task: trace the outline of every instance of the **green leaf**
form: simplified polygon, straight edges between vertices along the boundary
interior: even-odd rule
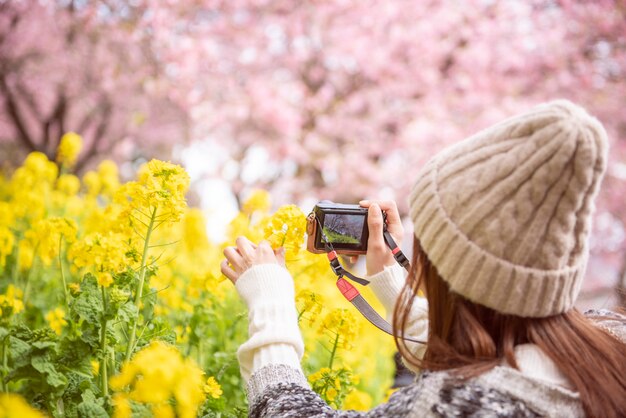
[[[9,336],[10,331],[9,329],[0,326],[0,340],[4,339],[8,334]]]
[[[47,348],[54,347],[57,345],[57,342],[53,341],[36,341],[32,343],[32,346],[39,349],[43,349]]]
[[[79,417],[92,418],[92,417],[97,418],[107,418],[110,416],[105,409],[100,405],[93,402],[88,402],[84,401],[79,404],[77,409]]]
[[[50,359],[48,355],[36,355],[31,358],[31,364],[33,368],[42,374],[46,374],[46,382],[51,386],[55,388],[59,388],[65,386],[67,383],[67,378],[56,370]]]
[[[128,301],[119,308],[118,315],[122,321],[129,322],[134,318],[136,318],[138,314],[138,309],[132,301]]]
[[[13,365],[15,368],[24,366],[30,363],[29,354],[31,349],[31,345],[25,341],[21,339],[11,336],[9,339],[9,356],[13,361]]]
[[[98,399],[90,389],[86,389],[81,395],[82,401],[78,406],[78,417],[97,417],[108,418],[109,415],[103,406],[103,398]]]
[[[157,298],[157,292],[153,289],[149,289],[147,293],[144,293],[143,303],[144,305],[142,313],[146,323],[151,321],[154,316],[154,308],[156,304]]]
[[[87,321],[93,324],[97,323],[101,320],[103,312],[103,305],[100,292],[98,288],[97,282],[94,276],[90,274],[86,274],[81,285],[81,293],[72,301],[71,310],[72,314],[76,314],[82,319]]]

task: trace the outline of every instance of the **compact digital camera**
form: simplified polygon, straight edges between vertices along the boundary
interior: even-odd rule
[[[313,253],[327,253],[326,243],[331,244],[336,253],[348,255],[361,255],[366,253],[369,234],[367,221],[368,209],[358,205],[334,203],[329,201],[322,201],[317,204],[307,218],[307,250]]]

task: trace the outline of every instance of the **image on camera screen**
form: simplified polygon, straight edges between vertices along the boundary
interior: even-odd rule
[[[360,244],[361,240],[365,218],[363,215],[327,214],[326,214],[324,220],[323,231],[329,241],[334,244]]]

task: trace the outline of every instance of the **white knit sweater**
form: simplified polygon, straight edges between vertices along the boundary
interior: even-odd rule
[[[236,281],[236,289],[249,308],[249,339],[238,349],[238,357],[242,376],[247,383],[252,374],[266,366],[273,365],[285,365],[301,371],[300,361],[304,351],[304,345],[298,325],[293,278],[286,269],[276,264],[256,265],[247,271]],[[570,389],[571,385],[552,361],[536,345],[526,344],[515,347],[516,360],[523,375]],[[405,280],[404,271],[400,266],[394,265],[373,276],[368,277],[371,288],[386,310],[389,319]],[[427,312],[428,306],[425,298],[418,298],[415,302],[407,323],[406,334],[423,340],[427,338],[428,327]],[[418,353],[425,348],[414,343],[413,347]]]

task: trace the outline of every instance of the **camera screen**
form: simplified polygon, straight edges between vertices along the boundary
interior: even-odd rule
[[[337,214],[327,213],[324,218],[323,231],[329,241],[333,244],[360,244],[361,242],[365,218],[365,216],[358,214]]]

